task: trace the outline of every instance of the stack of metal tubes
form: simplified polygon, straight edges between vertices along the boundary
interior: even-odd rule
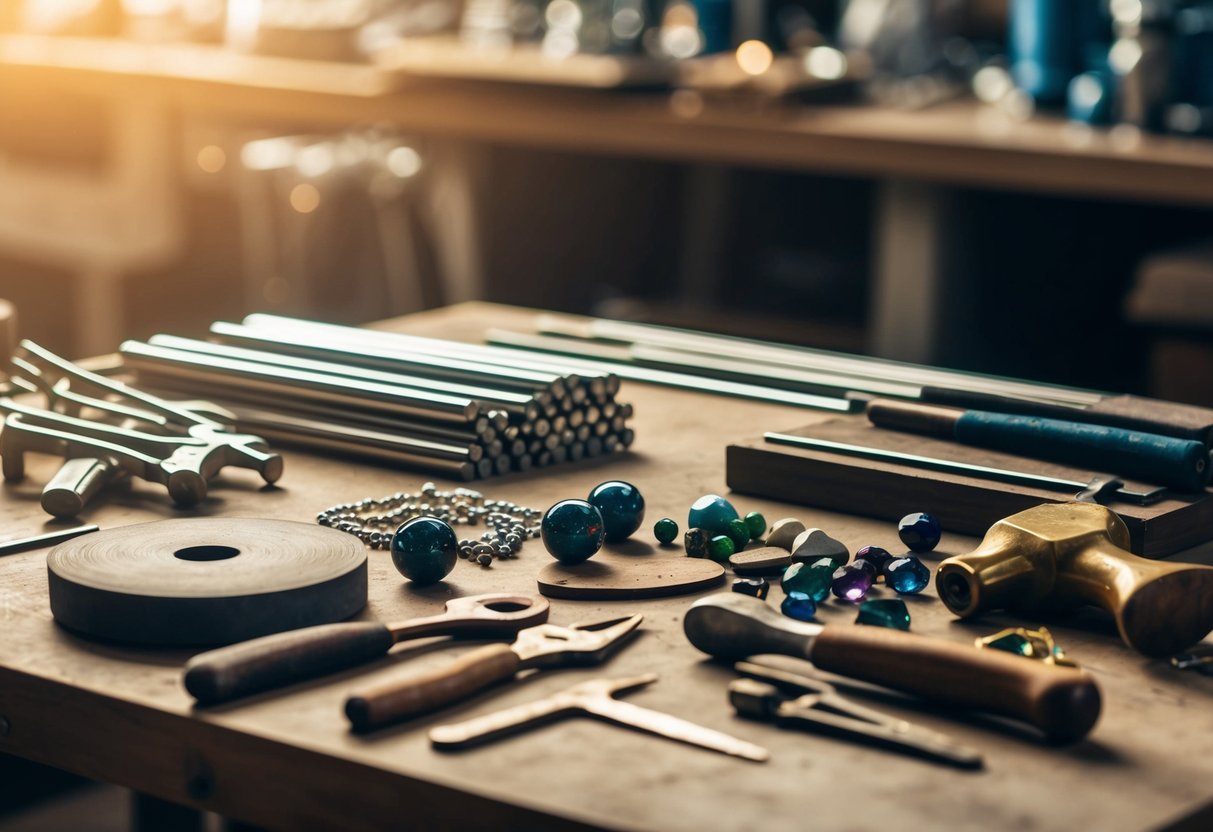
[[[576,368],[557,357],[539,356],[516,350],[347,327],[268,315],[251,315],[241,324],[218,322],[212,325],[210,341],[157,334],[145,342],[129,341],[120,347],[124,366],[137,375],[139,386],[210,402],[239,428],[284,444],[375,458],[467,481],[616,452],[631,446],[635,434],[629,424],[633,406],[615,401],[621,383],[615,374]]]

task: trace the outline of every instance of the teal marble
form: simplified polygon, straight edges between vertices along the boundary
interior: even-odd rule
[[[726,533],[729,522],[739,518],[738,512],[728,501],[717,495],[710,494],[700,497],[690,508],[688,518],[688,527],[701,528],[714,535]]]
[[[811,597],[815,603],[820,603],[829,597],[835,571],[838,567],[832,558],[823,557],[811,562],[794,562],[785,570],[781,579],[781,587],[785,592],[800,591]]]
[[[606,542],[620,542],[631,536],[642,524],[645,513],[645,501],[639,490],[632,484],[622,481],[607,481],[593,487],[586,500],[598,509],[602,516],[604,525]]]
[[[551,555],[564,564],[576,564],[591,558],[601,547],[605,538],[605,530],[602,515],[596,507],[584,500],[568,499],[552,505],[545,514],[541,522],[541,537],[545,547]]]
[[[458,559],[458,539],[452,527],[444,521],[434,517],[423,516],[411,519],[400,526],[391,538],[390,551],[394,566],[402,575],[417,585],[427,585],[437,583],[452,571]]]
[[[670,544],[676,539],[679,529],[678,524],[672,519],[667,517],[661,519],[656,522],[653,529],[655,538],[662,544]]]
[[[767,525],[765,518],[761,513],[755,511],[746,514],[744,520],[749,530],[751,540],[757,540],[761,538],[766,531]]]
[[[897,599],[875,599],[863,601],[860,606],[855,623],[865,625],[878,626],[906,631],[910,629],[911,617],[904,601]]]

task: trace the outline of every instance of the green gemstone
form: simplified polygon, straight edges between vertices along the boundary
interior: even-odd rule
[[[1030,640],[1018,633],[1011,633],[996,640],[986,643],[987,647],[1014,653],[1030,658],[1034,656],[1035,652]]]
[[[766,530],[767,526],[764,516],[758,512],[750,512],[745,516],[744,521],[748,527],[750,538],[756,540],[762,537]]]
[[[877,600],[865,600],[860,606],[855,623],[908,631],[910,627],[911,618],[904,601],[897,599],[879,599]]]
[[[687,531],[684,536],[684,545],[686,553],[690,557],[704,558],[708,557],[709,535],[704,530],[697,528],[692,528]]]
[[[748,524],[743,520],[739,518],[733,520],[728,523],[724,532],[732,541],[736,551],[742,550],[749,542],[751,537]]]
[[[669,544],[677,537],[678,531],[678,524],[670,518],[662,518],[656,522],[653,529],[655,537],[661,544]]]
[[[723,534],[712,537],[708,544],[708,554],[713,560],[720,561],[724,561],[736,552],[736,547],[732,539],[728,536]]]
[[[814,602],[819,603],[829,597],[834,573],[837,567],[832,558],[824,557],[811,563],[801,562],[794,562],[785,570],[781,579],[781,588],[786,592],[797,591],[808,595]]]

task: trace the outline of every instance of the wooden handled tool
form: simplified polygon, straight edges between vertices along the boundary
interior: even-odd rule
[[[702,598],[689,609],[684,619],[684,631],[694,646],[718,658],[736,660],[762,653],[777,653],[810,660],[821,669],[918,695],[924,698],[997,714],[1030,723],[1056,742],[1074,742],[1087,735],[1098,719],[1102,700],[1094,679],[1082,671],[1048,665],[1005,654],[880,628],[853,626],[830,626],[801,622],[782,616],[763,601],[734,593],[723,593]]]
[[[209,705],[312,678],[371,661],[385,654],[393,645],[403,640],[442,635],[491,638],[515,635],[519,630],[541,624],[547,619],[550,604],[543,598],[505,594],[490,594],[449,600],[442,614],[385,625],[377,622],[352,622],[322,625],[274,634],[199,654],[187,663],[183,684],[201,705]]]

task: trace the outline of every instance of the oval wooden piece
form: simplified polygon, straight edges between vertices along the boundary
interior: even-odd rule
[[[60,625],[89,637],[145,645],[214,645],[231,643],[291,629],[339,621],[360,612],[367,600],[367,556],[365,547],[355,537],[320,526],[281,520],[214,518],[170,519],[110,529],[59,544],[47,556],[50,609]]]
[[[791,553],[787,549],[777,546],[767,546],[743,551],[730,556],[729,563],[735,573],[740,576],[755,576],[780,574],[792,561]]]
[[[723,581],[725,570],[721,565],[711,560],[685,557],[659,557],[640,560],[597,558],[573,566],[554,562],[541,569],[538,575],[539,591],[547,597],[582,600],[604,599],[619,600],[677,595],[711,588]]]

